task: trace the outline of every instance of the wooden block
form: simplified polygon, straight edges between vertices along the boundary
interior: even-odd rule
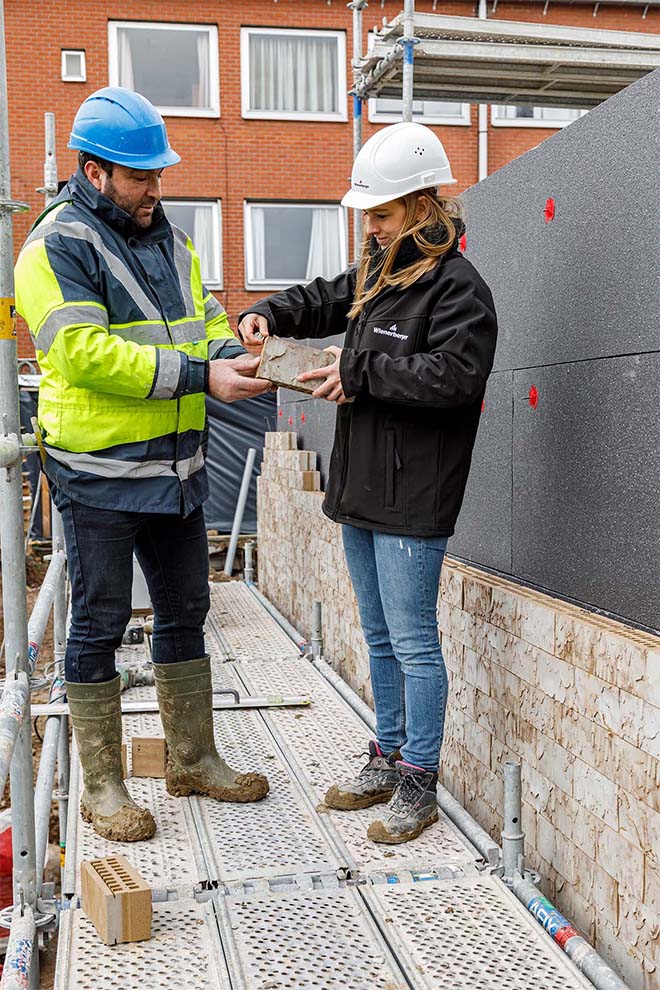
[[[131,742],[132,768],[132,777],[141,777],[164,778],[166,767],[166,743],[164,738],[144,737],[132,737]]]
[[[115,855],[103,859],[83,861],[81,865],[81,890],[83,910],[96,929],[102,941],[109,945],[149,939],[151,935],[152,903],[151,889],[122,855]]]
[[[128,767],[127,748],[127,744],[122,742],[121,749],[121,757],[122,773],[123,779],[128,779],[129,775]]]
[[[331,365],[336,361],[335,356],[330,352],[300,344],[297,342],[276,337],[268,336],[265,341],[256,377],[268,380],[280,386],[310,394],[322,383],[321,379],[308,382],[297,382],[297,376],[303,372]]]

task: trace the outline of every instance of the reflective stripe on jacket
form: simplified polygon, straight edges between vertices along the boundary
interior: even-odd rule
[[[202,284],[199,259],[187,234],[170,224],[159,206],[149,229],[137,228],[128,214],[98,192],[79,170],[36,224],[21,250],[15,271],[17,310],[28,322],[43,375],[39,400],[39,421],[48,455],[46,469],[51,480],[71,497],[91,505],[145,512],[190,512],[208,495],[202,443],[205,422],[204,363],[229,339],[234,341],[224,309]]]

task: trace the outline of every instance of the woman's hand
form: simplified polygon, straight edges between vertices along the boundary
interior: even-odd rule
[[[323,383],[314,390],[313,397],[322,398],[334,402],[339,405],[351,401],[344,394],[339,372],[339,368],[342,348],[333,345],[325,349],[336,357],[334,363],[325,367],[312,370],[303,373],[298,376],[297,380],[303,382],[318,379],[324,379]]]
[[[262,348],[264,343],[265,338],[269,336],[268,321],[264,316],[254,313],[248,313],[243,319],[238,327],[238,336],[241,341],[249,351],[258,353]]]

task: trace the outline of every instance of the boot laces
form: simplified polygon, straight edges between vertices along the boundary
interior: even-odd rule
[[[398,813],[405,812],[416,806],[426,790],[426,783],[422,777],[412,773],[405,775],[401,778],[392,798],[390,806],[391,811]]]

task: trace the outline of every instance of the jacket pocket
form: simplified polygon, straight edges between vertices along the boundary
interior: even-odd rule
[[[397,475],[401,468],[401,463],[396,446],[396,431],[392,429],[385,429],[385,481],[384,504],[385,508],[392,508],[396,506],[397,484]]]

